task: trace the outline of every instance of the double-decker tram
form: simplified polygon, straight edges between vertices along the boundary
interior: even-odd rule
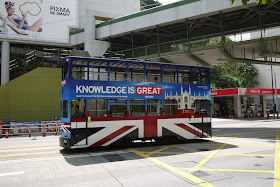
[[[68,57],[63,60],[62,85],[62,131],[60,139],[60,145],[66,149],[118,145],[123,145],[139,141],[172,141],[198,138],[211,136],[210,98],[211,100],[210,87],[210,69],[206,67],[199,67],[161,63],[111,59],[87,58],[79,57]]]

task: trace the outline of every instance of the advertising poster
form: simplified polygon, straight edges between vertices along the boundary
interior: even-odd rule
[[[98,99],[177,99],[188,98],[188,100],[211,100],[210,85],[196,85],[165,83],[141,82],[129,82],[115,81],[117,82],[109,81],[104,81],[88,82],[76,80],[72,80],[70,83],[66,83],[62,88],[62,96],[66,98],[75,98]]]
[[[13,39],[17,39],[41,41],[67,43],[69,39],[69,26],[76,26],[77,17],[76,8],[76,0],[14,0],[8,1],[4,0],[0,0],[0,37],[4,37]]]

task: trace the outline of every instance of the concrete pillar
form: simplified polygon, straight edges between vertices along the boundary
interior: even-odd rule
[[[263,109],[265,112],[267,108],[266,95],[263,95],[263,102],[262,100],[263,104]]]
[[[236,95],[235,97],[234,95],[234,112],[237,117],[242,117],[241,106],[241,96],[240,95]]]
[[[85,24],[84,41],[84,50],[89,52],[90,55],[93,56],[92,51],[94,51],[94,45],[92,44],[96,37],[95,36],[95,26],[96,22],[95,21],[95,17],[93,15],[92,10],[87,10],[87,14],[86,21],[87,19],[87,24]]]
[[[110,43],[108,42],[96,40],[96,21],[93,10],[87,10],[86,18],[85,16],[86,22],[88,24],[85,24],[84,41],[84,50],[89,52],[90,56],[94,56],[98,57],[99,56],[103,56],[104,54],[110,46]]]
[[[3,85],[7,83],[8,81],[9,83],[9,70],[10,54],[10,43],[6,41],[3,41],[2,43],[1,60],[1,85]]]

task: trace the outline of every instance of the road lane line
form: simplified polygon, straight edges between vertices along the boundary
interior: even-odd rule
[[[279,129],[276,133],[276,136],[275,151],[274,168],[274,187],[280,187],[280,140]]]
[[[224,148],[240,136],[242,134],[240,134],[236,136],[229,141],[230,142],[225,143],[217,149],[211,153],[207,156],[201,161],[192,169],[191,168],[190,173],[191,171],[195,171],[199,169],[205,164],[214,156],[221,150]]]
[[[256,173],[272,173],[273,175],[274,171],[262,170],[244,170],[228,169],[207,169],[201,168],[196,171],[216,171],[231,172],[241,172]],[[192,168],[180,168],[178,169],[187,170],[192,170]]]
[[[174,167],[163,162],[150,156],[145,154],[142,152],[138,151],[134,149],[129,149],[133,152],[138,155],[155,163],[162,167],[167,169],[185,178],[202,186],[207,187],[213,187],[215,186],[211,184],[189,173],[187,173],[178,168]]]
[[[21,172],[16,172],[6,173],[0,174],[0,177],[8,176],[19,175],[25,174],[24,173],[24,171],[19,171]]]

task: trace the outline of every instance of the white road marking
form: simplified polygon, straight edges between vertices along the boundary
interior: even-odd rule
[[[61,159],[65,159],[82,158],[98,156],[106,155],[111,154],[117,154],[128,153],[132,151],[114,151],[110,152],[110,151],[108,152],[92,153],[84,154],[74,155],[62,156],[48,157],[38,158],[26,159],[14,160],[0,161],[0,165],[6,164],[19,163],[31,162],[40,161],[45,161]]]
[[[21,172],[16,172],[6,173],[0,174],[0,177],[6,176],[19,175],[25,174],[24,173],[24,171],[19,171]]]

